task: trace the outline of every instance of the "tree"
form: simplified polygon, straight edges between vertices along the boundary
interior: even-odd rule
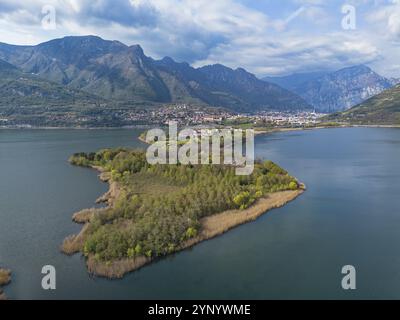
[[[297,190],[298,188],[298,183],[295,181],[291,181],[289,184],[289,189],[293,190]]]
[[[238,207],[242,210],[248,208],[255,200],[250,194],[248,191],[244,191],[246,192],[241,192],[241,193],[234,197],[233,201],[236,205]]]
[[[189,227],[186,232],[186,235],[188,239],[193,238],[197,236],[197,230],[195,228],[191,227]]]
[[[133,258],[135,254],[135,252],[134,248],[130,248],[127,250],[127,254],[128,258]]]

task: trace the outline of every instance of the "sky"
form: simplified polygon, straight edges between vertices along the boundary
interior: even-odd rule
[[[0,0],[0,42],[23,45],[33,45],[56,38],[74,35],[96,35],[109,40],[118,40],[128,45],[140,44],[147,55],[157,59],[166,56],[198,66],[220,63],[233,68],[242,67],[260,77],[284,75],[306,72],[333,70],[365,63],[383,76],[400,78],[400,0],[173,0],[32,0],[26,1]]]

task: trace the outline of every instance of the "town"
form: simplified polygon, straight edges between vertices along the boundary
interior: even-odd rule
[[[39,112],[32,114],[28,121],[26,117],[21,117],[11,112],[4,114],[0,114],[0,127],[5,128],[10,128],[14,127],[21,128],[52,127],[79,127],[83,128],[100,127],[125,127],[141,125],[165,125],[171,122],[176,122],[180,126],[189,126],[204,125],[211,126],[215,125],[237,127],[298,127],[311,126],[315,125],[324,114],[307,111],[265,111],[254,113],[245,113],[229,111],[225,109],[205,106],[200,106],[184,104],[170,104],[168,105],[130,108],[106,109],[99,110],[95,108],[87,110],[83,113],[72,110],[63,110],[63,112],[43,113]]]

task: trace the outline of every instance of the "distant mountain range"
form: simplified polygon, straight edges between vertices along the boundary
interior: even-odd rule
[[[327,121],[332,121],[347,122],[353,124],[365,124],[363,125],[375,124],[400,125],[400,85],[398,85],[381,93],[371,98],[359,105],[343,112],[332,114],[325,119]]]
[[[6,63],[15,67],[14,72],[19,72],[18,79],[27,78],[36,83],[38,90],[35,95],[31,95],[25,86],[26,82],[14,79],[12,90],[1,87],[0,92],[8,92],[7,98],[1,94],[0,105],[10,104],[17,105],[21,103],[40,103],[39,96],[47,106],[64,100],[67,105],[71,102],[67,99],[73,99],[74,104],[82,102],[97,103],[106,101],[110,104],[119,103],[126,105],[145,105],[149,103],[188,103],[226,108],[234,111],[247,112],[254,112],[262,110],[310,110],[311,106],[302,98],[275,84],[263,81],[241,68],[234,70],[222,65],[213,65],[195,69],[186,63],[177,63],[171,58],[156,60],[146,56],[139,45],[127,46],[117,41],[108,41],[92,35],[82,37],[67,37],[50,41],[34,46],[19,46],[0,43],[0,59]],[[36,97],[33,102],[29,100],[29,96]],[[47,86],[47,91],[41,90]],[[20,93],[26,91],[21,97]]]
[[[351,67],[342,69],[335,72],[317,72],[311,73],[295,74],[283,77],[266,77],[264,80],[275,83],[288,90],[299,95],[303,98],[318,111],[323,112],[334,112],[346,110],[392,87],[400,81],[399,79],[387,79],[377,74],[368,67],[364,65]]]

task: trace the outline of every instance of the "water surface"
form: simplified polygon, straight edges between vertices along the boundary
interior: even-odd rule
[[[400,169],[400,130],[381,128],[351,128],[279,133],[256,137],[256,153],[259,158],[267,158],[277,162],[306,184],[308,189],[304,195],[282,208],[271,211],[255,222],[241,226],[220,237],[200,244],[193,248],[162,260],[116,281],[90,277],[80,256],[67,257],[59,252],[59,247],[65,236],[79,231],[80,227],[71,222],[71,216],[75,211],[93,206],[95,199],[107,190],[107,185],[98,181],[96,171],[69,166],[67,159],[73,152],[94,151],[105,147],[128,146],[136,147],[143,146],[136,138],[141,130],[0,130],[0,265],[13,269],[13,283],[5,289],[9,298],[26,299],[92,299],[96,298],[149,299],[220,299],[355,298],[400,298]],[[341,290],[341,267],[349,263],[357,268],[357,291],[348,292]],[[41,289],[41,267],[48,264],[55,265],[57,272],[57,291],[45,291]]]

